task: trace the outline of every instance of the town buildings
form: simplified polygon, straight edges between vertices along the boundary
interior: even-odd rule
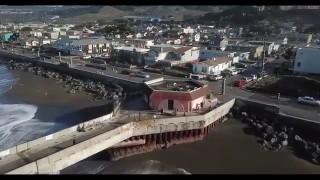
[[[60,51],[63,51],[70,54],[71,55],[89,55],[104,54],[108,55],[111,51],[111,43],[108,41],[103,37],[93,37],[91,38],[75,39],[63,38],[58,40],[53,43],[53,47]]]

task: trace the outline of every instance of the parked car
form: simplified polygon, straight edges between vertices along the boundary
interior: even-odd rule
[[[215,81],[219,80],[223,78],[221,75],[210,75],[212,76],[208,76],[208,80]]]
[[[252,80],[256,80],[257,79],[257,75],[253,74],[251,75],[252,79]]]
[[[235,70],[240,74],[242,73],[247,69],[243,68],[235,68]]]
[[[89,55],[85,56],[82,56],[81,59],[91,59],[91,56]]]
[[[196,74],[189,74],[189,78],[192,79],[198,80],[202,80],[206,78],[206,75]]]
[[[224,76],[232,76],[238,74],[238,71],[234,69],[227,69],[221,72]]]
[[[147,74],[143,72],[139,71],[140,72],[136,72],[136,76],[138,77],[145,78],[150,78],[150,75]]]
[[[242,80],[246,80],[244,81],[249,82],[253,80],[253,78],[251,77],[243,77]]]
[[[237,68],[247,68],[247,65],[243,63],[236,63],[233,65]]]
[[[247,84],[246,80],[240,79],[242,80],[238,80],[234,82],[234,86],[237,87],[241,88],[246,84]]]
[[[128,70],[123,70],[122,69],[121,74],[127,75],[130,75],[132,72]]]
[[[298,103],[307,104],[311,105],[320,106],[320,101],[312,97],[306,96],[302,97],[298,97]]]

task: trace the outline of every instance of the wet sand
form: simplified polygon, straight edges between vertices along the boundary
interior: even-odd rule
[[[40,105],[46,104],[57,105],[81,105],[86,104],[91,102],[91,96],[83,92],[80,92],[75,94],[71,94],[67,93],[65,89],[62,87],[63,83],[59,83],[53,79],[44,78],[39,76],[33,75],[32,73],[24,72],[17,70],[11,71],[14,75],[17,80],[18,80],[16,84],[12,88],[11,90],[7,92],[4,96],[11,97],[19,97],[20,100],[27,102],[31,102]]]
[[[215,129],[205,140],[194,143],[174,146],[168,149],[153,152],[134,156],[114,162],[112,162],[110,166],[99,173],[106,174],[120,172],[126,169],[135,168],[139,164],[143,163],[149,160],[155,160],[174,167],[184,169],[192,174],[271,174],[285,174],[302,173],[311,174],[320,173],[320,166],[315,165],[308,162],[293,155],[289,150],[285,150],[277,152],[264,151],[256,141],[254,136],[245,134],[243,130],[244,124],[237,120],[230,119]]]
[[[90,119],[92,115],[85,113],[78,113],[80,111],[105,104],[106,102],[102,101],[94,102],[92,100],[92,96],[87,94],[84,92],[80,92],[75,94],[71,94],[67,93],[63,87],[63,83],[59,83],[53,79],[44,78],[39,76],[33,75],[32,73],[16,70],[10,71],[17,80],[16,84],[12,86],[12,89],[5,93],[0,96],[0,102],[10,104],[29,104],[36,105],[38,108],[35,118],[41,121],[46,122],[53,122],[57,123],[50,132],[56,131],[72,125],[80,121],[85,121]]]

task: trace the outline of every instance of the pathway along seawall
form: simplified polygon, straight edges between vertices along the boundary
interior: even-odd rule
[[[203,115],[160,119],[147,120],[135,122],[131,122],[89,139],[59,151],[48,156],[35,161],[18,168],[7,173],[8,174],[54,174],[58,173],[63,169],[89,157],[121,143],[122,143],[131,138],[136,139],[139,137],[146,137],[146,142],[154,143],[155,141],[158,147],[169,147],[170,145],[188,142],[195,140],[200,140],[204,138],[214,126],[222,122],[224,118],[229,112],[234,105],[235,99],[230,100],[230,101]],[[163,146],[163,141],[167,140],[167,145]],[[194,136],[188,140],[183,139],[190,136]],[[172,137],[170,140],[171,135],[175,135],[177,138]],[[122,157],[122,154],[116,157]]]
[[[145,87],[143,83],[135,82],[136,81],[131,81],[128,79],[124,79],[112,76],[98,74],[94,72],[84,70],[79,68],[75,66],[69,66],[68,64],[62,63],[53,63],[39,60],[39,57],[29,57],[11,53],[1,50],[0,51],[0,59],[8,61],[13,60],[19,62],[28,62],[33,64],[33,65],[45,68],[59,72],[64,73],[66,73],[73,76],[87,79],[89,78],[104,83],[109,84],[111,83],[119,85],[127,92],[136,93],[144,89]]]

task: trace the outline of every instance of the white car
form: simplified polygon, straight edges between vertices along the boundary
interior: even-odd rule
[[[252,79],[252,80],[256,80],[257,79],[257,75],[253,74],[251,75]]]
[[[209,76],[208,79],[210,80],[217,81],[222,79],[224,78],[220,75],[211,75],[213,76]]]
[[[298,97],[298,103],[308,104],[311,105],[320,106],[320,101],[315,99],[315,98],[307,96],[303,96],[305,97]]]
[[[227,69],[223,71],[223,74],[230,75],[231,76],[239,74],[238,73],[238,71],[234,69]]]
[[[136,73],[137,78],[138,77],[145,78],[150,78],[150,75],[143,72],[140,72],[140,71]]]
[[[82,59],[91,59],[91,56],[89,55],[85,56],[83,56]]]
[[[242,79],[246,81],[247,82],[249,82],[253,80],[253,78],[251,77],[243,77]]]

